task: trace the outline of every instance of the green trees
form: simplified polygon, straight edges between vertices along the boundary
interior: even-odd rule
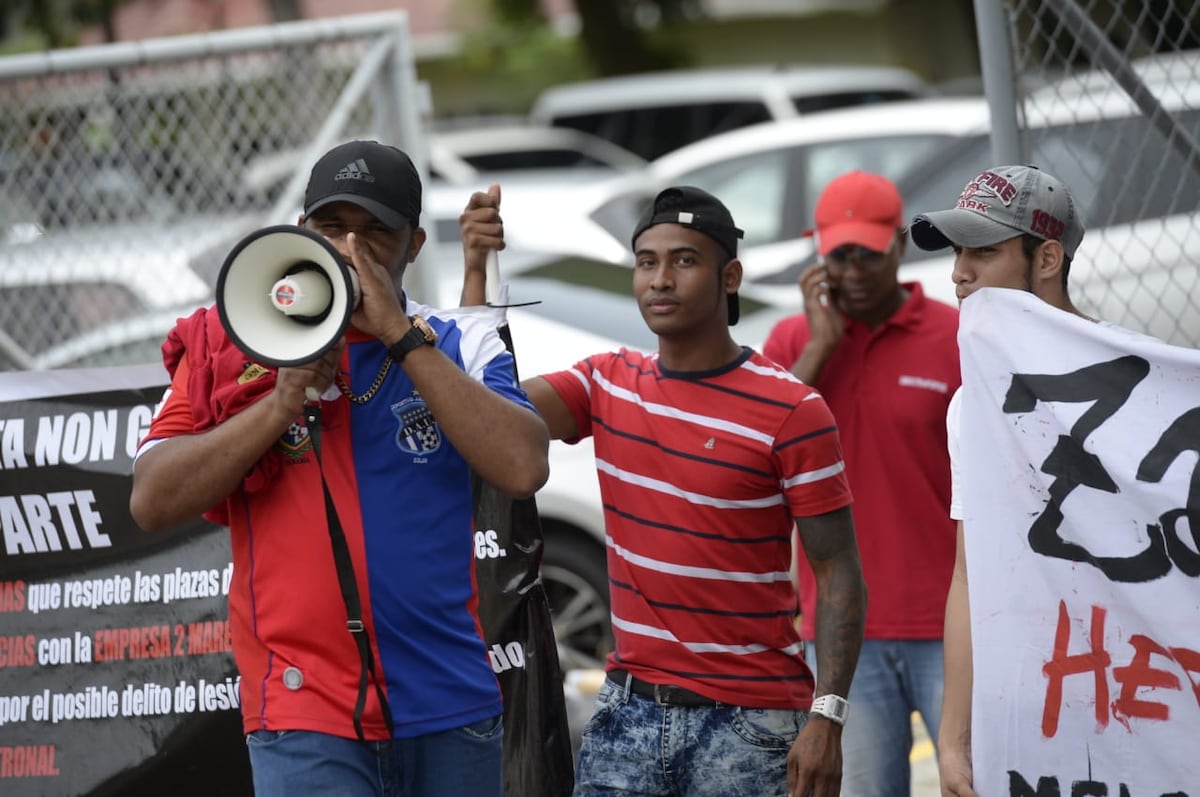
[[[698,0],[573,0],[579,21],[579,40],[586,59],[597,75],[606,76],[637,72],[678,65],[678,55],[672,51],[655,46],[648,41],[641,22],[648,19],[669,23],[675,20],[697,16],[701,13]],[[546,24],[538,0],[492,0],[493,8],[500,22],[513,25]]]
[[[0,0],[0,39],[24,29],[40,37],[42,47],[49,49],[61,48],[77,44],[81,31],[93,25],[99,25],[104,32],[106,41],[114,41],[116,37],[114,22],[116,9],[127,0]]]

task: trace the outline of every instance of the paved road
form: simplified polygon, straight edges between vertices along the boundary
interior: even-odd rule
[[[918,716],[913,714],[913,725],[914,744],[910,756],[912,769],[911,792],[912,797],[940,797],[940,787],[933,742],[929,738],[923,725]]]
[[[573,741],[577,747],[581,730],[589,715],[595,695],[603,681],[604,675],[603,670],[573,670],[566,673],[565,691],[567,699],[568,718]],[[910,757],[912,768],[911,797],[939,797],[940,793],[934,747],[918,717],[914,714],[913,721],[914,743]]]

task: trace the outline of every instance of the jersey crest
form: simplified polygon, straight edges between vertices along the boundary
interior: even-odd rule
[[[392,405],[391,410],[398,423],[398,428],[395,439],[397,447],[402,451],[411,455],[421,457],[431,454],[440,448],[442,441],[440,430],[427,405],[419,393],[414,392],[412,396]]]
[[[312,442],[307,425],[302,415],[292,423],[280,438],[276,447],[284,455],[292,459],[302,459],[312,447]]]

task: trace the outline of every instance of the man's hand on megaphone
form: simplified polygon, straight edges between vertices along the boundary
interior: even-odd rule
[[[460,303],[464,307],[486,304],[486,276],[488,255],[505,247],[503,222],[499,211],[501,192],[499,184],[492,183],[485,192],[476,192],[471,195],[466,208],[459,218],[464,256],[464,276],[463,291]]]
[[[318,395],[322,393],[333,383],[345,342],[344,336],[333,348],[316,360],[297,366],[279,368],[274,389],[271,395],[271,400],[281,407],[286,417],[294,417],[304,412],[304,404],[309,398],[307,389],[312,388]]]
[[[398,282],[384,265],[378,262],[369,247],[360,242],[357,233],[347,233],[346,240],[351,265],[358,275],[361,293],[361,303],[351,316],[353,326],[363,332],[376,337],[389,346],[405,334],[411,326],[400,302]]]

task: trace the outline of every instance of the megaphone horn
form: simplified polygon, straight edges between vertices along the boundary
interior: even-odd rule
[[[317,359],[335,345],[344,332],[360,298],[357,276],[326,238],[301,226],[279,225],[260,229],[244,237],[230,252],[219,271],[216,287],[216,303],[220,319],[228,336],[240,350],[258,362],[278,367],[294,366]]]

